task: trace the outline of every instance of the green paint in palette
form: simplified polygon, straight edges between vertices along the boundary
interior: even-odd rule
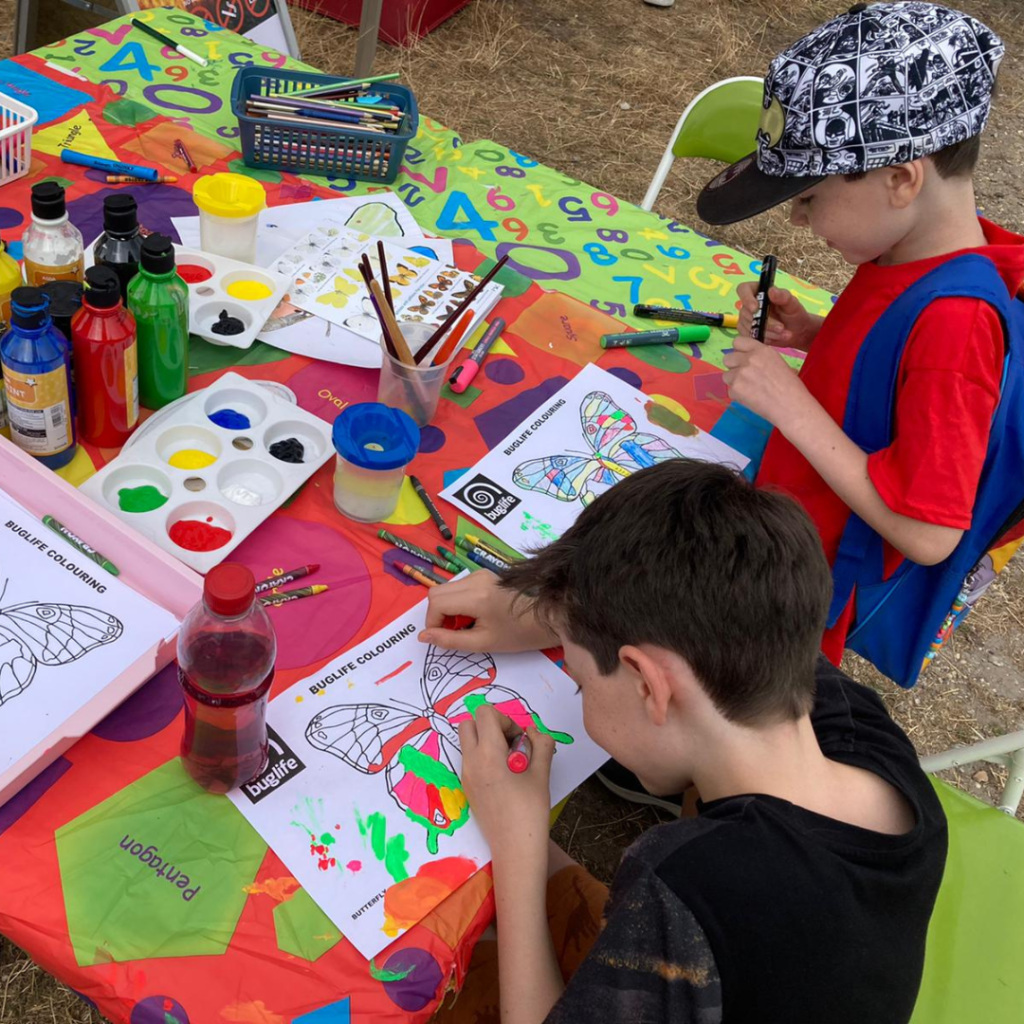
[[[142,513],[154,510],[160,507],[168,501],[168,497],[157,488],[151,485],[142,485],[137,487],[123,488],[118,491],[118,502],[120,510],[132,513]]]

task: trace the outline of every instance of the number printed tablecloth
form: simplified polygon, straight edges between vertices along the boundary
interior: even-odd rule
[[[492,914],[490,874],[481,871],[370,964],[361,958],[226,799],[198,792],[177,764],[182,705],[172,665],[61,757],[0,811],[0,930],[115,1021],[130,1024],[389,1024],[427,1021],[447,989],[458,987],[474,942]],[[478,383],[461,396],[446,395],[434,422],[424,430],[415,472],[436,494],[592,360],[644,391],[664,409],[659,423],[711,427],[727,401],[719,367],[730,336],[716,331],[701,352],[694,345],[602,353],[597,338],[634,320],[626,313],[639,300],[723,311],[734,308],[736,283],[757,275],[758,264],[678,223],[644,211],[492,142],[465,143],[453,132],[425,116],[394,188],[425,232],[452,236],[461,268],[485,270],[502,254],[511,258],[499,277],[505,296],[495,310],[508,324]],[[202,172],[244,170],[228,95],[238,67],[302,65],[185,13],[149,9],[139,15],[211,59],[208,69],[189,64],[121,19],[0,65],[0,88],[39,110],[30,175],[0,189],[0,233],[18,258],[33,183],[52,177],[66,184],[70,216],[90,242],[101,230],[103,198],[115,189],[134,192],[145,229],[171,232],[170,218],[196,214],[187,174],[175,185],[107,186],[103,174],[61,164],[60,147],[84,148],[182,174],[170,151],[182,137]],[[421,589],[393,568],[394,554],[369,529],[343,520],[333,508],[330,463],[234,553],[260,576],[315,561],[329,594],[274,610],[280,650],[274,693],[280,692],[423,598]],[[375,399],[377,372],[311,361],[259,343],[245,352],[192,340],[190,390],[202,389],[229,367],[251,378],[286,382],[304,408],[330,421],[349,403]],[[310,178],[260,171],[270,206],[368,192],[375,187],[345,179]],[[427,515],[407,487],[395,518],[405,536],[430,548],[438,541]],[[117,453],[84,446],[64,474],[78,484]],[[782,276],[810,308],[824,313],[832,301],[825,292]]]

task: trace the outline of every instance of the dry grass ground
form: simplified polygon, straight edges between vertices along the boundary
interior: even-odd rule
[[[426,112],[471,139],[489,137],[635,203],[641,199],[679,112],[691,96],[708,84],[735,74],[762,74],[770,57],[787,43],[848,5],[838,0],[719,0],[714,5],[680,0],[668,11],[630,0],[477,0],[411,50],[380,47],[376,71],[400,70]],[[893,714],[925,754],[1024,727],[1024,565],[1012,564],[913,692],[900,691],[857,658],[848,657],[848,671],[881,691]],[[1024,198],[1021,194],[1024,130],[1019,128],[1024,92],[1020,77],[1024,52],[1024,10],[1018,0],[961,0],[958,5],[984,20],[1003,36],[1009,53],[1001,73],[1001,94],[991,120],[977,181],[979,205],[990,217],[1017,231],[1024,229]],[[655,812],[624,805],[590,782],[572,798],[555,831],[561,844],[602,878],[609,878],[624,847],[659,818]],[[93,1024],[102,1020],[8,943],[0,941],[0,1024]],[[780,210],[712,234],[755,255],[770,249],[798,273],[834,290],[844,286],[850,271],[822,244],[790,228]],[[329,72],[348,73],[354,64],[355,31],[317,15],[295,10],[293,16],[305,60]],[[678,164],[662,193],[658,210],[694,225],[694,195],[712,171],[698,160]],[[949,778],[983,798],[992,798],[1006,777],[999,768],[973,766]],[[0,0],[0,55],[10,51],[4,35],[13,21],[13,0]]]

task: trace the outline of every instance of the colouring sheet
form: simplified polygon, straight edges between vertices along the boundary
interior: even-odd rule
[[[588,363],[579,374],[442,493],[443,497],[486,527],[489,532],[514,549],[522,551],[544,546],[562,535],[595,497],[635,471],[673,458],[686,457],[744,468],[747,458],[613,374]]]
[[[63,540],[5,494],[0,491],[0,736],[0,771],[7,769],[53,732],[58,725],[70,719],[149,648],[178,631],[178,621],[170,613],[141,596]]]
[[[551,775],[552,804],[566,796],[608,758],[584,733],[581,701],[571,680],[543,654],[492,655],[447,651],[417,641],[426,616],[426,600],[386,628],[274,699],[269,708],[272,754],[265,773],[229,796],[314,900],[365,957],[370,958],[419,921],[457,887],[490,860],[490,851],[476,826],[459,781],[461,765],[458,726],[487,702],[523,726],[535,724],[558,742]]]

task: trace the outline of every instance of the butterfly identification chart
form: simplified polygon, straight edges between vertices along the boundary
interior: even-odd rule
[[[147,600],[65,542],[4,493],[0,492],[0,736],[0,773],[18,761],[75,714],[157,642],[176,633],[179,624],[171,613]]]
[[[590,364],[441,494],[498,538],[516,550],[535,549],[557,539],[572,525],[579,513],[599,495],[633,472],[675,458],[686,457],[743,468],[750,460],[611,373]]]
[[[417,638],[427,615],[425,601],[381,631],[272,700],[268,714],[272,753],[267,771],[229,796],[324,912],[365,957],[372,958],[492,859],[460,785],[459,725],[485,704],[493,705],[524,728],[532,724],[553,736],[557,745],[551,773],[551,804],[565,797],[608,758],[584,733],[581,701],[573,682],[542,653],[499,655],[449,651],[423,644]]]

